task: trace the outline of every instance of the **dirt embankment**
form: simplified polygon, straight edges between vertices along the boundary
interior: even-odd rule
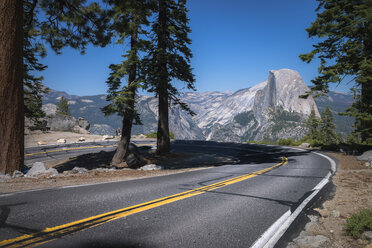
[[[346,219],[355,213],[363,209],[372,209],[372,170],[365,166],[363,162],[356,160],[355,156],[350,156],[337,153],[327,153],[339,160],[340,164],[338,169],[332,180],[336,188],[334,196],[323,203],[322,207],[313,209],[320,214],[308,217],[312,220],[305,227],[305,229],[293,242],[288,245],[288,248],[306,248],[313,247],[336,248],[372,248],[372,241],[361,239],[357,240],[346,234],[345,227]]]

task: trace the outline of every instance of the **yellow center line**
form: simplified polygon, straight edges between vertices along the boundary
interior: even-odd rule
[[[262,170],[246,174],[216,183],[191,190],[147,202],[113,211],[93,216],[58,226],[47,228],[42,231],[35,233],[23,235],[16,238],[0,241],[0,247],[31,247],[43,244],[66,235],[71,234],[86,229],[112,221],[133,214],[147,210],[183,199],[194,196],[232,184],[251,178],[272,170],[275,168],[288,163],[288,159],[282,156],[282,162]]]
[[[99,148],[112,147],[116,147],[119,145],[107,145],[105,146],[91,146],[81,147],[67,148],[54,150],[38,152],[34,153],[26,154],[24,155],[25,157],[30,156],[42,154],[46,154],[51,153],[64,151],[77,150],[88,149]],[[156,144],[139,144],[136,146],[147,146],[145,145],[151,146]]]

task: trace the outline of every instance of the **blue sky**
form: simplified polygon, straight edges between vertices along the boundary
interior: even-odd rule
[[[234,91],[252,86],[268,78],[268,70],[275,69],[288,68],[298,71],[306,83],[310,85],[310,80],[317,75],[317,61],[307,64],[298,59],[298,55],[310,51],[317,40],[309,39],[305,30],[316,17],[315,9],[318,5],[315,0],[210,0],[188,0],[189,15],[192,32],[190,36],[193,42],[191,46],[194,56],[191,63],[196,80],[195,84],[197,91]],[[50,50],[46,58],[40,61],[49,66],[42,74],[45,78],[44,83],[50,88],[77,95],[93,95],[106,93],[107,87],[105,83],[109,73],[108,65],[122,61],[121,55],[126,51],[127,47],[110,45],[105,48],[89,47],[84,56],[77,51],[69,48],[64,49],[61,55],[56,55]],[[342,85],[332,90],[347,92],[351,85]]]

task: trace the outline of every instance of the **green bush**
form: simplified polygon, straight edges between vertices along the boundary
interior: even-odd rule
[[[359,213],[354,214],[347,219],[346,226],[345,224],[347,234],[352,236],[357,239],[360,238],[361,234],[366,231],[372,231],[372,210],[366,209],[359,211]]]
[[[280,139],[277,143],[278,145],[287,146],[297,146],[301,144],[301,142],[293,140],[292,138],[287,138],[289,139]]]
[[[152,132],[154,133],[146,134],[144,135],[148,138],[157,138],[157,132]],[[174,139],[174,135],[171,131],[169,134],[170,135],[170,139]]]

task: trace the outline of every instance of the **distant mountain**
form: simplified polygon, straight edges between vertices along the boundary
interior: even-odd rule
[[[268,79],[253,87],[237,91],[233,93],[209,92],[194,92],[184,93],[181,97],[197,115],[192,117],[177,106],[170,106],[170,131],[174,133],[176,139],[210,140],[239,142],[249,140],[261,140],[265,139],[274,140],[281,138],[301,138],[306,131],[303,124],[314,106],[317,116],[326,106],[330,106],[336,118],[336,124],[341,132],[346,133],[350,131],[352,119],[347,117],[339,117],[336,113],[342,111],[349,106],[352,101],[352,97],[346,94],[331,92],[329,97],[314,98],[302,99],[298,97],[309,90],[305,83],[297,72],[287,69],[283,69],[275,71],[270,71]],[[56,104],[62,95],[68,99],[73,117],[83,117],[91,123],[91,132],[101,134],[112,134],[117,127],[121,127],[122,118],[116,115],[105,117],[99,109],[108,104],[105,100],[105,95],[85,96],[81,97],[70,95],[64,92],[52,91],[43,98],[44,104]],[[144,125],[133,127],[133,134],[156,132],[157,128],[157,99],[149,96],[139,96],[137,107]]]

